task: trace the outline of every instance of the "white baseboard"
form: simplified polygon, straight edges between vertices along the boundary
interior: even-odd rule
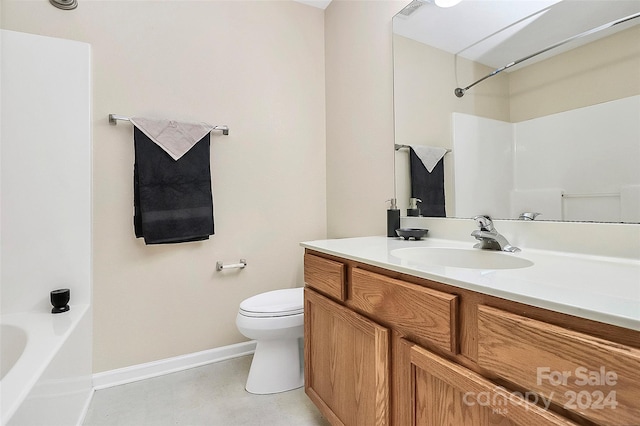
[[[255,351],[256,344],[255,340],[226,346],[203,351],[127,367],[94,374],[93,377],[93,386],[94,390],[102,389],[159,376],[208,364],[251,354]]]

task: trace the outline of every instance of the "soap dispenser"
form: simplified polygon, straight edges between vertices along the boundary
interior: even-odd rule
[[[397,237],[396,230],[400,228],[400,211],[397,207],[397,203],[395,198],[389,200],[386,200],[390,202],[390,207],[387,211],[387,237]]]
[[[420,216],[420,211],[417,205],[418,202],[423,202],[420,199],[412,197],[409,201],[409,207],[407,210],[407,216],[412,217],[416,217]]]

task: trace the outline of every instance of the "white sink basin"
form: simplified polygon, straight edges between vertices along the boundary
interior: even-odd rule
[[[514,269],[532,266],[533,262],[517,256],[517,254],[486,250],[476,249],[448,248],[424,247],[415,247],[392,250],[390,254],[401,259],[423,264],[428,265],[438,265],[448,267],[475,269]]]

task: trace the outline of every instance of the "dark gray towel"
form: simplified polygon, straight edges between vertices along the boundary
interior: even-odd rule
[[[442,158],[434,168],[430,174],[423,163],[412,148],[410,148],[410,166],[411,188],[411,196],[423,200],[419,205],[420,215],[427,217],[446,217],[445,204],[444,179],[444,162]]]
[[[136,238],[144,237],[145,244],[163,244],[205,240],[214,234],[210,163],[210,134],[204,137],[177,161],[172,158],[135,126],[134,128],[135,159],[134,172],[134,225]]]

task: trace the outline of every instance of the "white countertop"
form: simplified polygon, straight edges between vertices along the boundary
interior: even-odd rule
[[[522,257],[533,262],[532,266],[516,269],[474,269],[440,266],[401,259],[391,254],[392,250],[411,247],[472,248],[474,242],[464,243],[459,241],[428,238],[420,241],[406,240],[377,236],[313,241],[300,243],[302,247],[403,273],[440,282],[485,294],[588,319],[636,330],[640,330],[640,261],[610,257],[583,255],[523,248],[521,252],[503,255]]]

